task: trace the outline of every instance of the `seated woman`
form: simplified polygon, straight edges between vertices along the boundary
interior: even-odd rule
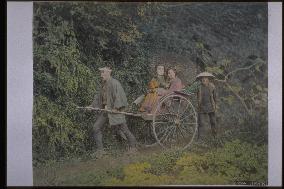
[[[139,110],[139,111],[144,112],[151,113],[153,110],[153,106],[154,108],[157,103],[159,98],[158,95],[158,91],[163,90],[168,86],[168,84],[164,75],[165,69],[165,67],[161,65],[157,65],[159,66],[156,66],[156,71],[157,75],[150,81],[148,86],[149,90],[149,91],[144,100]]]
[[[167,74],[168,72],[168,76],[170,80],[170,84],[168,89],[160,90],[159,89],[158,94],[159,96],[163,96],[168,94],[174,91],[179,91],[184,87],[181,81],[176,75],[176,70],[173,68],[169,68]]]

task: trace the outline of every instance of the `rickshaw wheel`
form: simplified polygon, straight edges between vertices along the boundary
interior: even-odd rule
[[[156,108],[153,114],[152,129],[156,140],[159,145],[165,149],[171,148],[175,148],[180,150],[184,150],[188,148],[192,143],[197,132],[197,115],[194,107],[188,98],[178,94],[172,93],[161,99]]]

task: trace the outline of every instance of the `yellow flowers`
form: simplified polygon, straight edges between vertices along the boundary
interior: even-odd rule
[[[147,162],[143,162],[141,163],[136,163],[127,165],[123,170],[125,177],[121,180],[114,178],[113,178],[106,182],[106,185],[141,185],[154,185],[169,184],[172,179],[172,177],[167,175],[163,175],[159,176],[153,174],[148,171],[151,167],[151,165]]]
[[[124,172],[126,176],[130,176],[136,173],[141,173],[145,171],[145,169],[148,169],[152,166],[147,162],[143,162],[145,163],[139,163],[131,164],[124,168]]]

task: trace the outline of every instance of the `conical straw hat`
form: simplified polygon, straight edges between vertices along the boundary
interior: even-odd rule
[[[203,72],[199,74],[196,76],[196,79],[201,79],[199,78],[203,77],[215,78],[215,76],[208,72]]]

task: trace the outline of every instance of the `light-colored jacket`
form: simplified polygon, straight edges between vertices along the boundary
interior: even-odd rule
[[[107,108],[111,110],[115,109],[120,110],[128,106],[127,98],[124,90],[121,85],[121,83],[117,80],[111,77],[105,84],[106,86],[106,92]],[[109,123],[111,125],[116,125],[124,123],[126,123],[125,115],[121,114],[108,113]],[[102,89],[95,97],[93,102],[91,106],[97,108],[104,108],[102,103],[103,101],[102,97],[103,93]]]

